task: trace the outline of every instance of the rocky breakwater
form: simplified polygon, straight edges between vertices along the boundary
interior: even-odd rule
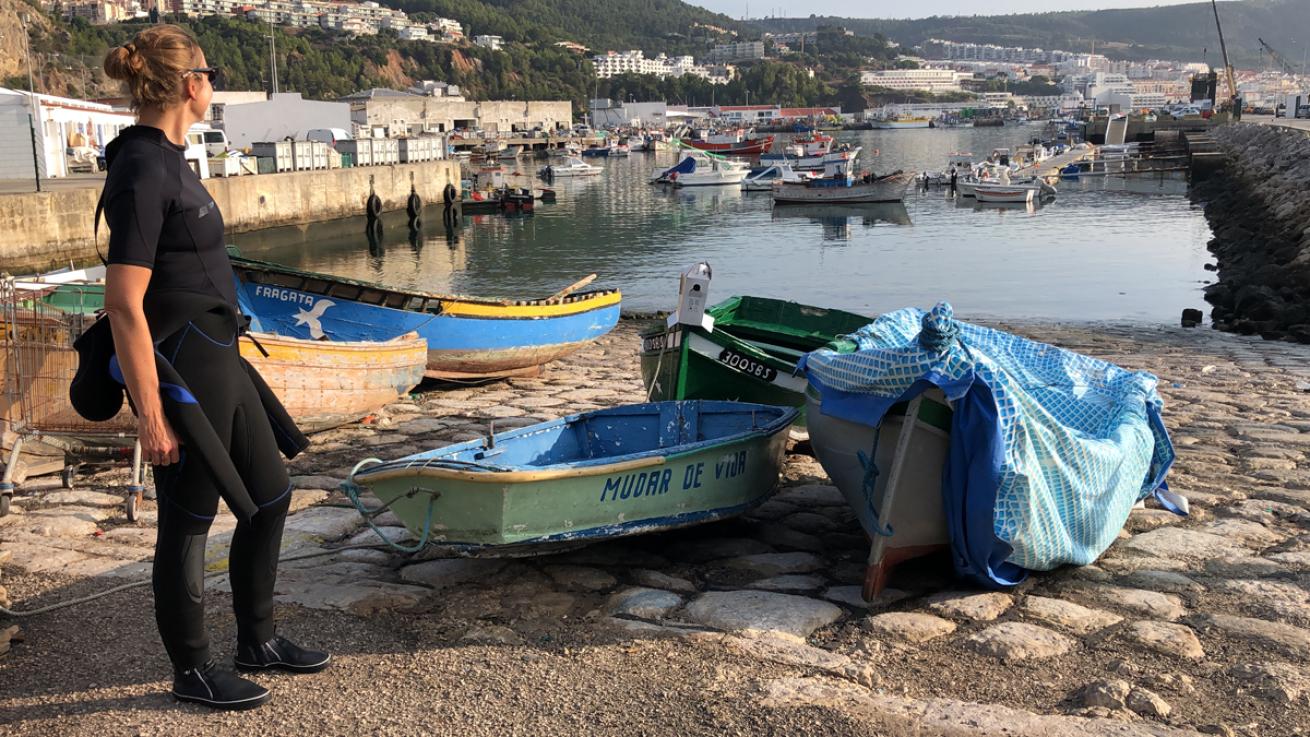
[[[1217,261],[1218,281],[1205,289],[1205,298],[1213,307],[1211,315],[1216,328],[1245,334],[1310,343],[1310,137],[1299,131],[1259,125],[1232,125],[1216,129],[1213,137],[1228,157],[1226,172],[1195,186],[1192,198],[1202,203],[1215,237],[1208,244]]]

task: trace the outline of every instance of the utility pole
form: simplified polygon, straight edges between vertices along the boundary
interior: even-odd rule
[[[266,8],[268,12],[270,35],[270,51],[272,90],[272,94],[276,95],[279,91],[278,84],[277,61],[276,57],[274,19],[274,10],[270,5],[266,3]]]
[[[36,192],[42,192],[40,159],[38,153],[38,149],[36,127],[40,119],[39,112],[39,102],[34,84],[34,76],[31,58],[29,25],[32,17],[25,12],[22,16],[23,26],[23,34],[29,81],[29,122]]]

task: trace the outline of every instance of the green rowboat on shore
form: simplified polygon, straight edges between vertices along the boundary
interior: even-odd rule
[[[795,409],[733,402],[687,401],[622,406],[579,414],[385,462],[371,459],[358,464],[342,487],[372,526],[372,517],[389,509],[419,541],[413,546],[392,545],[409,553],[430,545],[468,552],[488,548],[500,551],[550,552],[552,547],[682,527],[738,515],[768,499],[777,484],[785,451],[786,431],[796,415]],[[367,488],[382,505],[369,507],[360,496]]]
[[[803,408],[806,378],[795,375],[796,363],[804,353],[818,349],[843,334],[851,333],[873,321],[868,317],[847,312],[761,297],[740,296],[727,299],[705,311],[714,318],[713,330],[684,325],[660,326],[642,333],[641,364],[644,383],[651,401],[694,399],[718,399]],[[804,425],[803,413],[797,423]]]

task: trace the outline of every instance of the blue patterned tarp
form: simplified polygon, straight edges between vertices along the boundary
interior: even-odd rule
[[[851,353],[822,349],[806,355],[801,363],[810,382],[821,392],[823,414],[875,426],[891,406],[936,385],[954,407],[949,464],[943,475],[943,493],[957,571],[982,583],[1007,586],[1021,581],[1029,570],[1048,570],[1063,564],[1090,564],[1112,543],[1134,504],[1163,486],[1175,453],[1160,416],[1162,405],[1155,376],[992,329],[955,321],[950,305],[941,302],[931,312],[906,308],[883,316],[847,338],[858,347]]]

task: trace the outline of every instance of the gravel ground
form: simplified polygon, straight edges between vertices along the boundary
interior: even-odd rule
[[[957,591],[945,559],[928,557],[897,568],[889,585],[900,593],[866,605],[851,597],[868,547],[852,515],[804,445],[791,449],[777,497],[741,519],[512,561],[425,562],[375,551],[353,551],[283,564],[277,588],[282,633],[335,653],[331,669],[307,676],[261,675],[275,693],[272,706],[233,716],[175,704],[166,694],[168,668],[155,632],[148,586],[22,622],[24,639],[0,658],[0,735],[259,734],[643,734],[1170,735],[1179,734],[1300,735],[1310,731],[1310,439],[1310,348],[1218,333],[1123,326],[1037,325],[1010,329],[1160,375],[1168,425],[1180,452],[1170,486],[1192,499],[1193,513],[1184,520],[1155,509],[1134,510],[1116,544],[1095,565],[1043,574],[1006,593]],[[394,457],[437,444],[479,437],[491,418],[502,429],[572,412],[641,399],[634,349],[637,326],[625,321],[615,333],[535,379],[426,391],[387,408],[372,422],[316,435],[314,450],[291,465],[298,488],[284,557],[372,539],[333,488],[362,454]],[[116,507],[121,468],[89,475],[72,494],[31,482],[16,501],[25,511],[0,521],[0,583],[24,610],[105,588],[149,571],[151,506],[136,525],[125,521]],[[207,599],[216,655],[230,656],[234,631],[222,580],[211,583]],[[230,519],[217,522],[210,543],[211,570],[224,567]]]

